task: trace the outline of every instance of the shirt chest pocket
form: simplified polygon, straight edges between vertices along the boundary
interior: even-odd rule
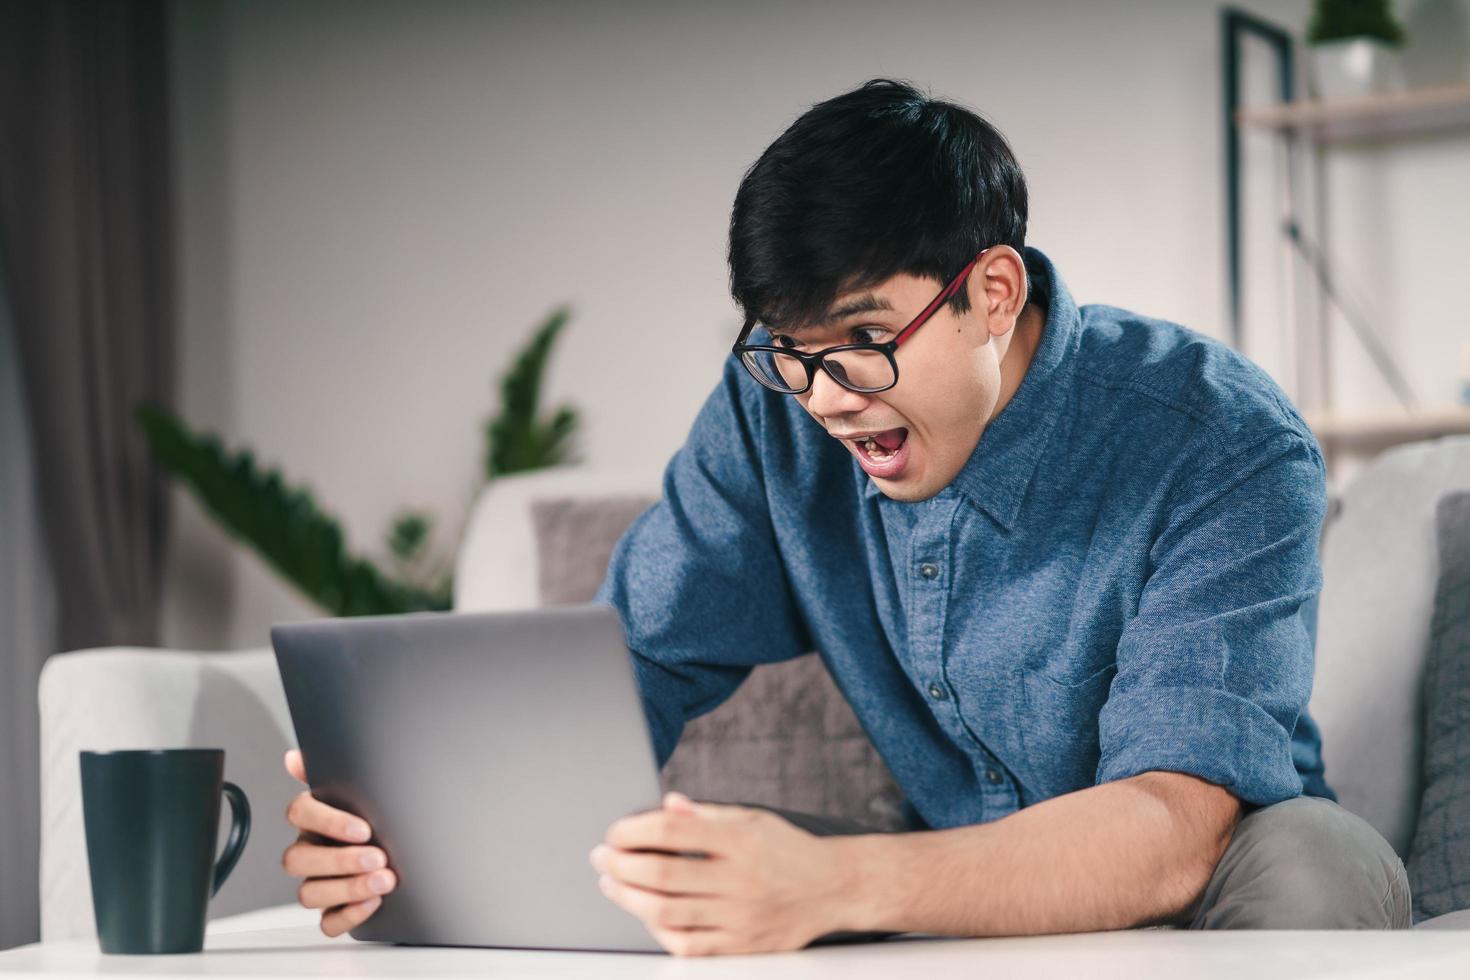
[[[1030,772],[1033,792],[1040,798],[1048,798],[1094,785],[1099,758],[1099,714],[1107,698],[1117,665],[1111,662],[1076,682],[1056,680],[1040,672],[1028,672],[1023,678],[1025,709],[1020,721],[1022,743]]]

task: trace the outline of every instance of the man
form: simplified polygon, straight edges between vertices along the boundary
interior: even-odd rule
[[[610,900],[640,918],[669,951],[689,955],[793,949],[832,933],[913,931],[967,936],[1101,930],[1155,924],[1216,928],[1396,928],[1409,924],[1407,876],[1393,851],[1366,823],[1338,807],[1324,779],[1319,732],[1306,710],[1311,685],[1325,469],[1314,437],[1273,381],[1240,355],[1184,328],[1110,307],[1076,306],[1051,261],[1025,244],[1026,184],[1002,136],[970,111],[878,79],[812,108],[773,143],[745,176],[732,209],[731,290],[747,319],[729,366],[666,472],[663,499],[634,523],[617,548],[600,595],[622,614],[660,763],[671,754],[685,722],[725,700],[753,667],[817,650],[906,795],[913,831],[871,835],[761,808],[697,803],[670,793],[661,809],[620,819],[589,857]],[[357,859],[383,863],[378,850],[322,846],[306,835],[283,858],[329,935],[353,927],[377,906]],[[349,818],[302,794],[289,813],[296,827],[342,840]]]

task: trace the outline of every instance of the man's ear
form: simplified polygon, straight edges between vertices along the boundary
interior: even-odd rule
[[[1012,329],[1025,305],[1028,292],[1027,275],[1023,258],[1017,250],[1007,245],[999,245],[988,248],[973,270],[966,285],[973,312],[983,318],[990,335],[1000,337]]]

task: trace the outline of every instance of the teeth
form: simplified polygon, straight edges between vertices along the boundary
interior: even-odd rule
[[[893,454],[885,450],[871,437],[867,437],[863,442],[864,446],[870,457],[877,461],[882,461],[890,458]]]

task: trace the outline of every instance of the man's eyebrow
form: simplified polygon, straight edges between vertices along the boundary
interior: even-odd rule
[[[853,298],[831,308],[818,320],[801,324],[783,327],[777,326],[767,327],[773,333],[790,335],[819,329],[855,315],[866,313],[893,310],[891,302],[870,292]]]
[[[849,300],[834,307],[828,311],[822,321],[826,323],[840,320],[859,314],[880,311],[892,311],[893,307],[890,302],[870,292]]]

